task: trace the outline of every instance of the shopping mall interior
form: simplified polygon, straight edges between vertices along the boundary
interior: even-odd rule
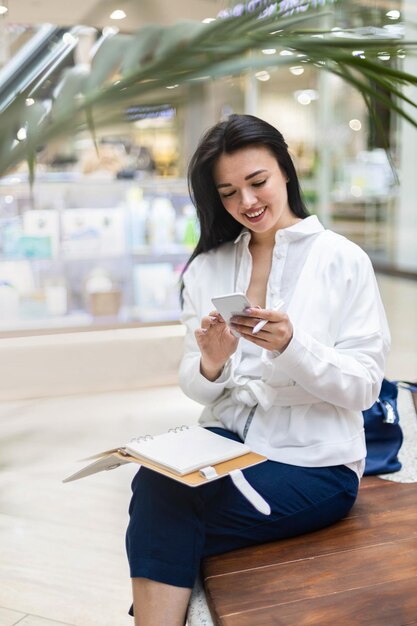
[[[298,0],[231,2],[224,0],[73,0],[68,4],[51,0],[0,0],[0,327],[0,399],[0,626],[128,626],[131,592],[124,542],[133,465],[65,485],[61,481],[80,467],[77,460],[124,443],[137,434],[158,434],[177,424],[196,424],[202,407],[179,391],[178,372],[185,331],[179,321],[181,307],[178,292],[180,276],[199,238],[199,226],[187,184],[187,164],[204,130],[233,113],[258,115],[282,131],[294,159],[307,209],[327,227],[355,242],[369,255],[375,270],[393,341],[384,374],[391,380],[417,381],[417,224],[415,164],[417,160],[416,85],[406,87],[406,103],[387,84],[368,93],[352,75],[329,70],[329,58],[346,36],[357,38],[357,49],[349,50],[355,60],[365,58],[372,46],[383,73],[396,70],[417,76],[417,57],[400,42],[416,40],[417,7],[414,0]],[[250,18],[263,8],[267,20],[275,9],[291,20],[322,12],[305,36],[328,45],[317,58],[277,25],[272,34],[283,33],[283,43],[246,45],[247,33],[241,26],[241,56],[227,57],[238,36],[217,40],[217,61],[208,67],[201,53],[195,54],[193,71],[187,56],[193,29]],[[417,483],[417,422],[411,393],[400,389],[399,400],[404,425],[403,470],[393,480]],[[154,41],[160,42],[157,78],[131,67],[143,36],[149,55]],[[210,625],[209,618],[189,615],[189,626]],[[177,37],[171,64],[163,54]],[[91,107],[84,104],[92,92]]]

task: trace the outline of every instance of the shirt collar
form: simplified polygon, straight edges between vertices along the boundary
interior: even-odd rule
[[[277,241],[280,234],[285,236],[286,239],[290,241],[298,240],[310,235],[316,234],[324,230],[323,226],[316,215],[312,215],[306,218],[305,218],[293,225],[284,229],[281,229],[277,231],[275,239]],[[251,236],[251,233],[245,226],[234,241],[235,245],[245,236]]]
[[[245,227],[244,226],[236,239],[235,239],[233,243],[236,244],[245,236],[249,236],[249,238],[251,234],[249,230]]]

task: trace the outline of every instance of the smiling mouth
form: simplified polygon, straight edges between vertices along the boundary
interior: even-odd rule
[[[251,221],[256,221],[260,219],[261,219],[266,210],[266,207],[262,207],[262,208],[255,211],[245,213],[244,215]]]

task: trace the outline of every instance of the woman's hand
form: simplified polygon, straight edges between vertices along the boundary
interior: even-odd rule
[[[201,373],[209,380],[214,381],[220,374],[225,364],[231,355],[236,351],[239,339],[234,336],[229,327],[217,311],[213,311],[207,316],[202,319],[200,328],[195,331],[196,340],[202,355],[200,366]]]
[[[265,349],[282,353],[288,347],[293,335],[293,327],[288,317],[285,313],[268,309],[255,308],[246,309],[247,316],[234,316],[231,320],[231,328],[236,331],[244,338]],[[253,328],[257,325],[260,320],[267,320],[266,324],[257,334],[252,334]]]

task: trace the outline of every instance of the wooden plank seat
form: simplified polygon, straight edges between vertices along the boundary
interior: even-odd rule
[[[212,618],[216,626],[404,626],[417,625],[417,483],[402,484],[367,476],[362,482],[358,500],[348,516],[337,524],[319,531],[290,539],[238,550],[206,559],[203,564],[202,577]]]

